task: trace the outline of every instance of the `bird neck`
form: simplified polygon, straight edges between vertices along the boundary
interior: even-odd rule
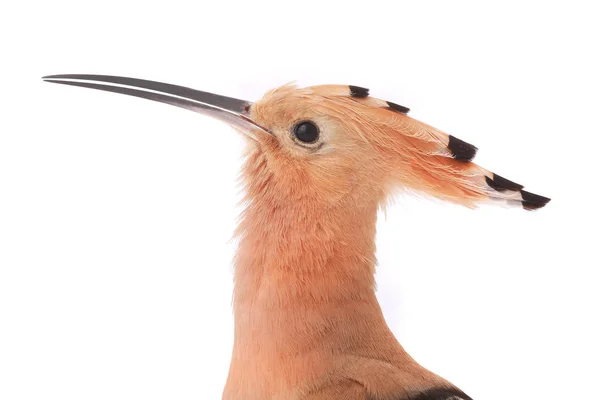
[[[329,208],[321,208],[305,204],[288,203],[270,207],[257,202],[248,207],[240,224],[241,235],[235,265],[235,284],[234,305],[239,306],[251,306],[256,310],[294,307],[312,309],[324,304],[335,302],[374,300],[375,239],[377,204],[371,204],[361,208],[352,207],[342,204]]]
[[[239,242],[235,263],[234,312],[241,307],[251,307],[253,311],[283,309],[315,309],[324,304],[335,302],[374,300],[375,239],[378,199],[364,199],[358,201],[349,188],[343,196],[335,196],[335,201],[323,199],[322,193],[328,188],[319,188],[306,171],[310,168],[296,167],[297,163],[286,163],[282,160],[269,160],[269,153],[251,151],[242,171],[246,186],[246,206],[236,231]],[[239,324],[241,316],[239,312],[236,316]]]
[[[295,198],[292,192],[271,196],[269,185],[275,184],[271,178],[245,173],[250,180],[247,184],[247,207],[242,216],[238,229],[239,246],[235,261],[234,312],[235,328],[233,352],[225,398],[238,398],[231,393],[261,393],[265,395],[292,386],[308,378],[305,374],[325,374],[335,360],[332,350],[340,354],[359,354],[364,350],[366,356],[385,359],[401,354],[402,350],[387,326],[375,295],[375,238],[378,201],[357,203],[349,196],[328,207],[309,197]],[[260,385],[277,385],[279,389]]]

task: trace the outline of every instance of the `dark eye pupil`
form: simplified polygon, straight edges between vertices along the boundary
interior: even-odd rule
[[[313,122],[309,121],[305,121],[297,124],[294,129],[294,133],[297,139],[305,143],[312,143],[316,141],[319,137],[319,130],[317,126]]]

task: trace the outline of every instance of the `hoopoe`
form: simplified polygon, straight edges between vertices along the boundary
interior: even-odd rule
[[[451,383],[421,366],[403,349],[386,324],[375,294],[375,240],[377,211],[397,188],[404,188],[472,208],[481,203],[491,202],[534,210],[544,206],[551,200],[524,190],[522,186],[472,163],[477,147],[408,116],[409,108],[372,97],[366,88],[344,85],[326,85],[301,88],[288,84],[266,93],[262,99],[254,103],[159,82],[105,75],[56,75],[44,77],[45,81],[114,92],[153,100],[192,110],[224,121],[243,134],[248,142],[242,172],[245,186],[245,207],[236,234],[240,242],[235,258],[234,289],[234,344],[230,368],[222,398],[228,400],[469,400],[468,396]]]

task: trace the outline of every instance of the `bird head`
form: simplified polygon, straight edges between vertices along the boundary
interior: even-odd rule
[[[249,189],[275,202],[297,200],[329,207],[338,206],[342,200],[363,203],[382,202],[397,189],[409,190],[473,208],[481,203],[492,202],[503,205],[512,205],[532,210],[544,207],[551,199],[522,190],[523,186],[472,163],[478,148],[455,137],[408,116],[409,108],[370,96],[368,89],[349,85],[324,85],[301,88],[288,84],[268,92],[255,103],[199,91],[180,86],[132,78],[98,75],[55,75],[44,77],[46,81],[114,92],[153,100],[192,110],[218,119],[234,127],[249,140],[249,161],[243,171],[250,182]]]

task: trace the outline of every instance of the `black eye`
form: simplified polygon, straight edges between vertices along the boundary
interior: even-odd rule
[[[304,143],[313,143],[317,141],[319,137],[319,129],[313,122],[309,121],[304,121],[295,125],[294,130],[294,134],[298,140]]]

